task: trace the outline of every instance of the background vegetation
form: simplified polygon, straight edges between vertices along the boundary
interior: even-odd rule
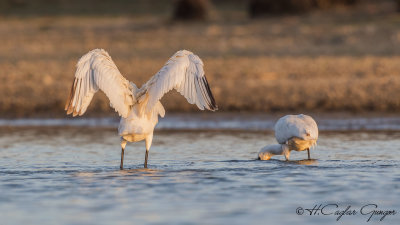
[[[262,1],[237,0],[201,1],[194,4],[205,4],[204,15],[192,18],[180,17],[177,8],[181,1],[151,0],[124,0],[105,1],[83,0],[2,0],[0,4],[0,117],[10,117],[45,116],[64,117],[63,109],[75,71],[75,65],[80,56],[95,48],[102,48],[108,51],[125,77],[140,86],[159,70],[168,58],[179,49],[188,49],[199,55],[204,61],[206,74],[221,111],[280,112],[364,112],[395,113],[400,111],[400,16],[397,11],[397,1],[391,0],[372,1],[360,0],[349,3],[317,5],[305,10],[291,10],[271,11],[268,7],[254,15],[252,4]],[[184,98],[175,92],[165,97],[162,101],[169,112],[197,111],[196,107],[186,103]],[[97,94],[88,110],[89,116],[115,115],[104,94]],[[288,4],[294,1],[273,1]]]

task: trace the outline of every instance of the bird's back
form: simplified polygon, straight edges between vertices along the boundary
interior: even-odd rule
[[[318,128],[316,123],[311,117],[306,115],[301,114],[299,115],[288,115],[283,117],[279,119],[275,125],[275,136],[279,144],[283,144],[287,142],[290,138],[296,137],[305,140],[318,140]]]
[[[118,131],[120,136],[132,135],[134,134],[139,137],[141,135],[147,135],[153,132],[155,126],[158,122],[158,116],[164,117],[165,113],[164,108],[159,100],[152,109],[148,112],[145,111],[147,100],[140,102],[135,102],[130,111],[127,118],[120,117],[121,119]],[[134,96],[137,98],[138,92],[139,90],[136,85],[131,82],[130,84]]]

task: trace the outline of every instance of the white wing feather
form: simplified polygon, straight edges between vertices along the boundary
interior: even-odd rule
[[[80,58],[77,64],[77,68],[74,81],[72,86],[70,95],[67,101],[65,108],[68,114],[72,113],[75,116],[84,114],[94,95],[99,89],[103,91],[110,100],[110,106],[114,108],[119,114],[121,116],[125,118],[127,117],[131,107],[135,102],[132,84],[122,76],[114,62],[105,50],[101,49],[95,49]]]
[[[299,115],[288,115],[283,117],[278,120],[275,126],[275,136],[278,142],[278,143],[282,144],[286,143],[289,139],[293,137],[297,137],[306,140],[318,140],[318,128],[316,122],[310,116],[301,114]]]
[[[190,52],[185,50],[181,50],[174,54],[161,69],[158,73],[154,75],[151,79],[140,88],[137,97],[140,102],[148,101],[145,105],[145,111],[150,112],[155,105],[163,96],[166,93],[173,89],[175,89],[185,97],[190,104],[196,104],[201,111],[205,108],[214,111],[218,109],[204,73],[203,63],[199,57]]]

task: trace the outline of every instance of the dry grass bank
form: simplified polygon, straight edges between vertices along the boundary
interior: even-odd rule
[[[205,61],[205,69],[217,102],[223,111],[355,111],[400,112],[400,16],[393,13],[395,4],[388,2],[379,7],[360,6],[358,11],[350,12],[344,9],[331,12],[318,12],[302,16],[293,16],[255,20],[247,19],[245,11],[229,10],[215,14],[214,19],[205,23],[172,23],[164,16],[130,16],[116,17],[110,16],[88,17],[56,16],[23,18],[17,17],[5,17],[0,20],[0,116],[63,116],[63,108],[72,81],[76,63],[80,56],[94,48],[104,48],[110,53],[122,73],[129,79],[140,85],[153,75],[174,52],[180,49],[188,49],[199,55]],[[185,99],[174,92],[162,100],[168,111],[193,111],[197,109],[185,103]],[[108,102],[104,95],[97,95],[87,113],[93,115],[110,115],[114,112],[109,109]]]

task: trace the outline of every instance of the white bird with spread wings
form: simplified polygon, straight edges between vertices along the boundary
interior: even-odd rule
[[[98,90],[102,90],[110,100],[110,106],[114,108],[121,117],[120,124],[118,130],[121,140],[121,161],[120,168],[123,169],[124,150],[127,142],[137,142],[143,140],[146,142],[146,149],[144,167],[147,168],[148,155],[152,142],[154,128],[158,121],[158,116],[164,117],[165,111],[160,100],[170,90],[174,89],[183,95],[190,104],[196,104],[198,108],[202,110],[207,109],[213,111],[218,109],[207,80],[204,73],[202,60],[196,55],[189,51],[183,50],[176,52],[158,72],[146,83],[139,89],[134,83],[130,82],[123,77],[107,52],[102,49],[95,49],[83,56],[78,62],[74,81],[65,108],[68,114],[75,116],[84,114],[94,95]]]

